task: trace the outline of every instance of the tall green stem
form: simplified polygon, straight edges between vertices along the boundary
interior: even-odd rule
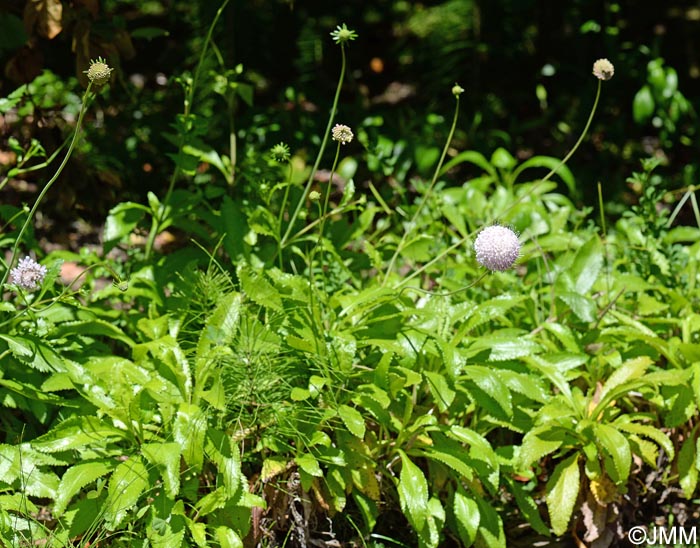
[[[510,205],[504,212],[507,212],[533,192],[539,186],[551,178],[562,166],[566,164],[579,147],[588,131],[592,122],[600,97],[602,80],[598,80],[598,85],[595,100],[586,124],[576,143],[564,158],[541,179],[531,187],[529,191],[521,196]]]
[[[218,10],[209,28],[195,71],[193,78],[185,95],[184,106],[184,119],[189,117],[194,99],[194,95],[207,51],[212,39],[213,32],[223,12],[231,0],[224,0]],[[159,210],[154,216],[145,251],[145,258],[148,259],[151,255],[156,237],[161,229],[176,182],[180,174],[180,167],[176,164],[170,179],[168,189]],[[178,154],[181,152],[184,145],[184,136],[181,132],[178,144]]]
[[[87,105],[91,97],[90,93],[93,82],[89,82],[88,86],[84,94],[75,130],[67,152],[63,160],[54,174],[41,191],[27,217],[14,243],[11,258],[0,282],[0,289],[5,285],[11,269],[17,257],[17,252],[23,236],[44,197],[58,178],[66,165],[72,153],[77,140],[85,113],[87,109]]]
[[[424,194],[399,243],[391,259],[386,271],[382,284],[384,287],[389,277],[397,259],[403,248],[409,235],[415,227],[415,223],[418,217],[426,203],[436,183],[455,131],[459,112],[459,95],[456,95],[456,101],[455,110],[451,127],[439,161],[437,165],[431,182],[427,190]]]
[[[290,220],[286,231],[279,244],[279,253],[285,247],[296,220],[309,192],[322,158],[336,113],[340,94],[346,70],[346,61],[345,46],[341,43],[341,55],[342,59],[341,70],[326,130],[324,134],[321,146],[315,162],[313,166],[303,193],[298,202],[294,212]]]

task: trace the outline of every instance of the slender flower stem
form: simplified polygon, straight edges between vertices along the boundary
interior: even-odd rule
[[[321,146],[303,193],[290,220],[286,231],[280,242],[279,247],[280,252],[286,245],[296,220],[309,192],[323,155],[337,110],[340,94],[346,71],[346,61],[345,46],[341,42],[341,57],[342,59],[341,70],[326,130],[324,134]]]
[[[551,178],[563,166],[564,166],[576,151],[582,142],[589,129],[596,111],[600,96],[602,80],[598,80],[597,92],[594,103],[586,124],[576,143],[563,159],[542,178],[533,185],[529,191],[521,196],[505,209],[503,213],[507,212],[514,207],[528,196],[533,193],[536,188]]]
[[[196,68],[195,73],[185,95],[184,106],[184,118],[187,119],[191,112],[195,91],[199,78],[208,48],[212,41],[212,34],[223,12],[231,0],[224,0],[220,6],[208,30]],[[175,184],[180,174],[180,167],[176,164],[170,179],[168,189],[158,211],[153,218],[151,228],[145,250],[145,258],[148,259],[152,252],[156,237],[160,231],[165,219],[169,203],[173,193]],[[181,133],[178,144],[178,154],[180,154],[184,145],[184,137]]]
[[[63,160],[52,177],[46,184],[37,198],[14,243],[11,258],[0,282],[0,289],[5,285],[11,269],[17,257],[17,252],[23,236],[25,232],[32,220],[40,204],[47,193],[63,171],[72,153],[78,137],[86,110],[91,97],[92,82],[89,82],[86,90],[84,94],[75,130],[67,152]]]
[[[418,217],[426,203],[436,183],[455,131],[459,112],[459,97],[457,94],[456,101],[455,110],[451,127],[439,161],[428,189],[424,194],[399,243],[391,259],[386,271],[382,284],[385,285],[391,273],[399,254],[402,252],[408,236],[415,227],[415,223]]]
[[[324,227],[326,219],[326,214],[328,210],[329,200],[332,188],[333,179],[334,177],[338,162],[341,144],[339,141],[338,143],[334,160],[331,170],[327,188],[325,198],[321,216],[321,221],[319,231],[319,244],[323,237]]]
[[[289,195],[291,184],[292,186],[293,166],[291,159],[288,161],[289,167],[289,171],[288,176],[286,182],[284,195],[279,214],[277,226],[278,228],[278,234],[280,234],[282,229],[282,223],[284,216]],[[279,251],[279,245],[278,248],[279,264],[281,271],[283,268],[282,255]]]

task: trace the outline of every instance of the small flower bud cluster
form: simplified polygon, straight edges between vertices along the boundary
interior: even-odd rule
[[[10,282],[26,290],[32,291],[38,288],[43,281],[47,273],[47,268],[39,264],[30,257],[27,256],[19,261],[18,265],[10,273]]]
[[[270,151],[270,156],[275,162],[282,163],[289,161],[290,157],[290,150],[287,144],[281,142],[273,147]]]
[[[517,234],[509,228],[498,225],[494,225],[486,228],[479,233],[474,244],[474,248],[477,261],[483,266],[492,271],[505,271],[512,267],[520,254],[520,244]]]
[[[593,66],[593,73],[595,77],[603,81],[609,80],[613,77],[614,73],[614,67],[612,63],[607,59],[603,58],[596,61]]]
[[[350,143],[353,139],[354,135],[350,127],[340,124],[336,124],[332,130],[332,139],[344,145]]]
[[[338,26],[334,32],[333,30],[330,34],[332,38],[336,44],[342,45],[348,42],[356,39],[358,35],[352,29],[348,29],[345,23],[343,23],[342,26]]]
[[[113,69],[106,64],[105,60],[98,56],[97,60],[92,60],[89,69],[85,73],[92,84],[97,87],[104,85],[109,81]]]

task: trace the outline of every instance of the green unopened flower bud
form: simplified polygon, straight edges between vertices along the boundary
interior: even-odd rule
[[[283,163],[289,161],[290,157],[290,151],[289,146],[282,142],[273,147],[270,151],[270,155],[275,162]]]
[[[607,59],[603,58],[596,61],[593,66],[593,74],[599,79],[605,81],[609,80],[613,77],[614,73],[614,67],[612,63]]]
[[[356,39],[358,35],[352,30],[347,28],[347,27],[343,22],[342,26],[338,26],[334,32],[333,30],[330,34],[333,39],[337,44],[342,45],[348,42]]]
[[[317,191],[313,190],[315,191],[311,191],[308,196],[310,201],[317,201],[321,198],[321,194]]]
[[[465,90],[458,84],[456,82],[452,89],[452,93],[455,97],[459,97]]]
[[[109,81],[113,69],[108,66],[105,60],[98,56],[97,60],[92,60],[89,69],[85,72],[92,85],[98,87],[104,85]]]

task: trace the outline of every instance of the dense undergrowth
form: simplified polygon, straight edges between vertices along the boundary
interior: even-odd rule
[[[212,48],[207,40],[194,74],[182,76],[185,104],[172,123],[171,182],[161,197],[149,192],[147,203],[125,201],[112,208],[103,228],[101,250],[42,252],[32,238],[32,224],[43,193],[31,209],[2,206],[3,299],[0,305],[0,542],[8,546],[507,546],[522,537],[564,536],[599,545],[617,544],[631,527],[652,524],[665,500],[696,504],[699,468],[700,340],[699,296],[700,214],[692,186],[670,207],[657,160],[645,159],[629,181],[643,189],[638,203],[610,225],[570,199],[580,183],[562,160],[540,155],[521,162],[503,147],[491,155],[450,149],[463,89],[456,84],[454,120],[445,143],[430,143],[432,176],[357,187],[358,158],[376,175],[387,166],[369,126],[341,118],[337,111],[355,33],[342,24],[331,34],[342,54],[338,87],[315,161],[282,144],[235,155],[235,139],[224,146],[208,140],[207,119],[197,114],[196,87],[211,86],[230,101],[246,99],[252,90],[236,81],[236,69],[208,74],[200,71]],[[495,224],[518,232],[519,258],[511,268],[496,268],[473,251],[476,234]],[[102,81],[112,77],[102,61],[92,65],[73,135],[78,141],[84,113],[100,98]],[[19,163],[5,179],[20,177],[40,154],[14,140]],[[24,115],[32,90],[23,87],[4,100],[3,109]],[[592,118],[610,83],[591,77]],[[77,279],[60,282],[64,260],[86,268]],[[698,517],[665,510],[669,524],[690,525]],[[168,253],[159,253],[156,242],[166,233],[176,241]],[[674,222],[688,210],[698,226]],[[45,271],[31,260],[17,264],[25,254],[40,257]],[[58,154],[70,158],[72,143]],[[201,178],[211,169],[219,178]]]

